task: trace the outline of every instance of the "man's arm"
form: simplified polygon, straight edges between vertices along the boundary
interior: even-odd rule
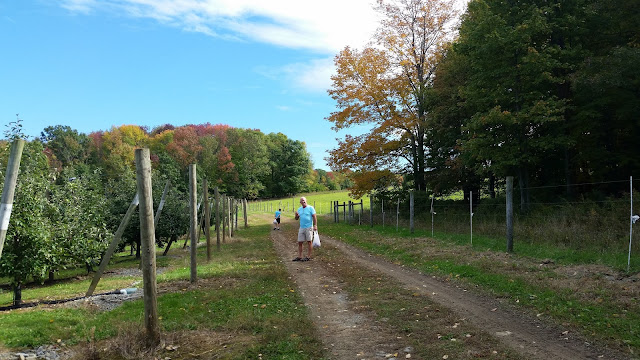
[[[312,215],[313,221],[313,228],[316,232],[317,230],[317,218],[316,214],[314,214]]]

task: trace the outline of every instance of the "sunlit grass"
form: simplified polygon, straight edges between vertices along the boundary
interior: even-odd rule
[[[195,284],[190,284],[190,263],[187,251],[173,248],[162,261],[165,269],[157,278],[159,288],[166,287],[173,290],[161,293],[158,298],[158,308],[162,332],[202,330],[234,334],[249,343],[229,350],[233,352],[228,358],[242,359],[259,357],[297,359],[321,359],[323,350],[308,316],[308,311],[287,275],[286,269],[278,260],[268,236],[269,225],[256,225],[262,221],[252,220],[249,229],[240,228],[235,237],[228,239],[219,252],[214,248],[211,262],[206,262],[206,246],[200,245],[197,252],[198,278]],[[88,340],[98,341],[116,336],[124,328],[139,328],[143,325],[143,300],[127,301],[112,311],[98,312],[75,308],[41,307],[0,313],[0,345],[7,347],[31,347],[55,342],[59,339],[66,344],[82,343]],[[76,292],[85,293],[90,280],[70,282],[61,287],[49,287],[24,291],[33,299],[41,299],[45,296],[61,298]],[[132,281],[140,281],[141,278],[120,278],[102,278],[100,285],[107,288],[130,286]],[[133,259],[133,267],[138,263]],[[179,358],[175,353],[171,357]]]
[[[293,214],[300,206],[299,200],[301,196],[306,196],[308,204],[314,206],[318,214],[330,214],[332,211],[332,202],[337,201],[341,205],[350,201],[360,204],[360,200],[364,209],[368,210],[370,205],[369,199],[368,195],[360,199],[351,198],[348,191],[344,190],[342,191],[334,191],[307,193],[300,194],[293,197],[279,199],[261,200],[249,202],[249,211],[253,213],[273,213],[280,208],[284,217],[293,217]]]

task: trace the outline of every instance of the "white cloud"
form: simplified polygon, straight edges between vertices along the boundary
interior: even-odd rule
[[[331,84],[330,77],[334,71],[333,58],[329,57],[328,58],[312,59],[307,62],[292,63],[281,67],[274,68],[262,67],[264,66],[254,68],[254,71],[265,77],[275,80],[281,80],[291,84],[293,87],[306,92],[325,92]]]
[[[314,59],[307,63],[296,63],[287,65],[284,69],[288,76],[298,88],[309,91],[326,91],[331,84],[330,76],[334,73],[334,66],[332,58],[325,58],[323,59]]]
[[[150,18],[164,24],[192,32],[197,32],[230,40],[240,40],[260,42],[288,48],[312,50],[318,54],[319,58],[303,63],[293,63],[276,69],[256,68],[256,72],[273,79],[283,79],[292,83],[296,88],[313,92],[326,91],[331,84],[330,76],[334,70],[332,57],[345,46],[362,47],[370,40],[378,23],[378,18],[373,8],[374,0],[328,0],[320,1],[280,0],[89,0],[62,0],[62,6],[72,12],[87,13],[94,11],[105,11],[135,18]],[[468,0],[457,0],[463,4]]]
[[[61,4],[62,7],[72,12],[77,13],[86,14],[90,13],[92,9],[96,8],[98,4],[95,0],[63,0]]]
[[[308,49],[322,53],[334,53],[347,45],[361,46],[371,37],[376,25],[376,15],[372,8],[372,0],[327,0],[319,2],[311,2],[295,0],[104,0],[63,0],[61,6],[73,12],[86,13],[93,11],[105,10],[133,17],[154,19],[164,24],[178,27],[187,31],[200,32],[208,35],[244,39],[273,44],[284,47]]]
[[[293,109],[290,106],[280,105],[275,107],[277,108],[277,109],[281,111],[290,111]]]

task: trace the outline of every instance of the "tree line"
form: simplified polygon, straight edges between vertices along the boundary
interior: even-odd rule
[[[282,197],[301,192],[340,189],[350,184],[345,175],[313,169],[305,144],[279,133],[264,134],[258,130],[233,128],[227,125],[202,124],[181,126],[163,125],[150,131],[140,126],[126,125],[88,134],[80,133],[68,126],[58,125],[45,128],[40,137],[26,142],[23,152],[6,240],[0,263],[0,277],[7,277],[14,294],[14,304],[21,303],[21,290],[26,282],[51,280],[62,270],[82,266],[90,273],[98,263],[136,193],[134,149],[145,147],[151,150],[154,209],[158,207],[166,182],[171,184],[156,231],[156,242],[162,246],[189,232],[188,185],[188,165],[197,162],[199,179],[207,178],[212,194],[214,187],[232,198]],[[21,120],[9,124],[5,134],[6,140],[0,140],[0,187],[3,183],[9,155],[11,140],[25,137],[21,132]],[[136,257],[140,257],[140,227],[137,211],[123,234],[120,249],[129,244]]]
[[[361,194],[394,186],[442,194],[460,190],[486,193],[495,197],[495,187],[511,175],[516,177],[522,204],[530,202],[529,187],[564,184],[551,190],[555,196],[577,197],[590,193],[590,187],[575,188],[573,184],[623,180],[640,171],[640,66],[640,2],[624,0],[471,0],[460,19],[453,0],[378,0],[376,7],[382,19],[370,45],[362,49],[345,48],[335,58],[336,71],[329,93],[337,102],[337,110],[327,117],[339,130],[358,124],[369,124],[372,131],[358,136],[345,136],[330,153],[330,166],[337,170],[351,170],[356,192]],[[616,185],[604,189],[605,195],[614,195],[625,190]]]

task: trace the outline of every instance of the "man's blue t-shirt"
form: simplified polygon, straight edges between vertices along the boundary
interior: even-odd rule
[[[275,218],[280,218],[281,213],[280,211],[276,211],[275,214]]]
[[[300,228],[311,228],[313,225],[313,216],[311,216],[317,213],[313,207],[309,205],[308,204],[306,208],[300,207],[297,211],[300,217]]]

